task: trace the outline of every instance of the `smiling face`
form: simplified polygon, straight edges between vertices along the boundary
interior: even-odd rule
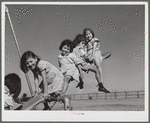
[[[29,57],[26,62],[26,66],[31,70],[35,69],[37,62],[37,58],[35,58]]]
[[[92,33],[90,31],[86,31],[85,36],[87,41],[91,41],[93,37]]]
[[[65,44],[62,48],[62,53],[63,57],[64,55],[68,55],[70,52],[70,47],[66,45]]]

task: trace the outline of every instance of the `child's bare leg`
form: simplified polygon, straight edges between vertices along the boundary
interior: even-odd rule
[[[58,97],[58,100],[63,102],[64,104],[64,110],[72,110],[71,101],[71,99],[67,96],[66,95]]]
[[[95,59],[95,63],[98,70],[98,72],[101,77],[101,83],[98,84],[99,88],[99,89],[97,90],[102,91],[106,93],[111,93],[104,87],[102,81],[103,83],[102,74],[102,69],[100,64],[100,60],[99,59]]]
[[[48,101],[52,102],[50,101],[62,101],[64,104],[64,109],[67,110],[72,110],[71,101],[69,97],[65,95],[61,96],[55,97],[54,96],[50,96],[48,100]]]
[[[63,94],[66,93],[67,89],[68,89],[68,85],[71,79],[71,76],[67,75],[64,77],[64,85],[62,91]]]
[[[95,73],[95,77],[98,83],[102,83],[101,79],[101,75],[99,73],[98,69],[97,69],[91,65],[89,68],[89,72],[90,71]]]
[[[101,83],[103,81],[102,76],[102,71],[101,64],[99,59],[94,59],[95,64],[101,78]]]

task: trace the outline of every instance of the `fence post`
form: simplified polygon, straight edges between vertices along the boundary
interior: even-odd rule
[[[139,98],[139,91],[137,91],[137,98]]]
[[[125,92],[126,97],[127,99],[127,92]]]
[[[96,93],[96,97],[98,100],[98,93]]]
[[[107,94],[105,92],[105,99],[107,99]]]
[[[82,99],[82,93],[81,95],[81,101]]]
[[[114,92],[115,94],[115,100],[116,98],[116,92]]]

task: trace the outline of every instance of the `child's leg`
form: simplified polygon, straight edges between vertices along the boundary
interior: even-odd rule
[[[71,79],[71,76],[67,75],[64,77],[64,85],[62,91],[63,94],[66,93],[67,89],[68,89],[68,85]]]
[[[98,69],[97,69],[91,65],[89,68],[89,72],[90,71],[95,73],[95,77],[98,83],[102,83],[101,79],[101,75],[99,73]]]
[[[72,110],[71,101],[69,97],[65,95],[63,96],[58,97],[58,100],[63,102],[64,104],[64,110]]]
[[[101,83],[103,81],[102,74],[102,70],[101,65],[99,61],[99,59],[95,59],[95,61],[96,67],[98,71],[101,78]]]
[[[89,70],[95,73],[95,77],[96,77],[98,84],[98,87],[100,87],[98,88],[98,91],[102,91],[106,93],[111,93],[103,86],[102,79],[101,79],[101,76],[102,74],[100,74],[99,70],[95,68],[94,67],[92,68],[91,66]],[[101,66],[100,66],[101,67]],[[101,68],[100,69],[101,69]]]
[[[101,54],[99,54],[99,52],[95,54],[95,57],[94,62],[96,66],[96,68],[97,68],[99,73],[101,77],[101,83],[103,81],[102,74],[102,70],[101,66],[102,58]]]
[[[71,102],[70,98],[65,95],[61,96],[57,96],[59,97],[51,96],[49,97],[48,101],[62,101],[64,104],[64,109],[67,110],[72,110]]]

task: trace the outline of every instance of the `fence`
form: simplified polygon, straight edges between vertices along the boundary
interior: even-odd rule
[[[104,99],[119,99],[126,98],[130,99],[139,98],[143,98],[145,97],[145,93],[143,89],[142,91],[132,91],[118,92],[104,93],[94,93],[80,94],[72,94],[68,95],[71,99],[72,100],[86,100],[90,99],[88,100]]]

